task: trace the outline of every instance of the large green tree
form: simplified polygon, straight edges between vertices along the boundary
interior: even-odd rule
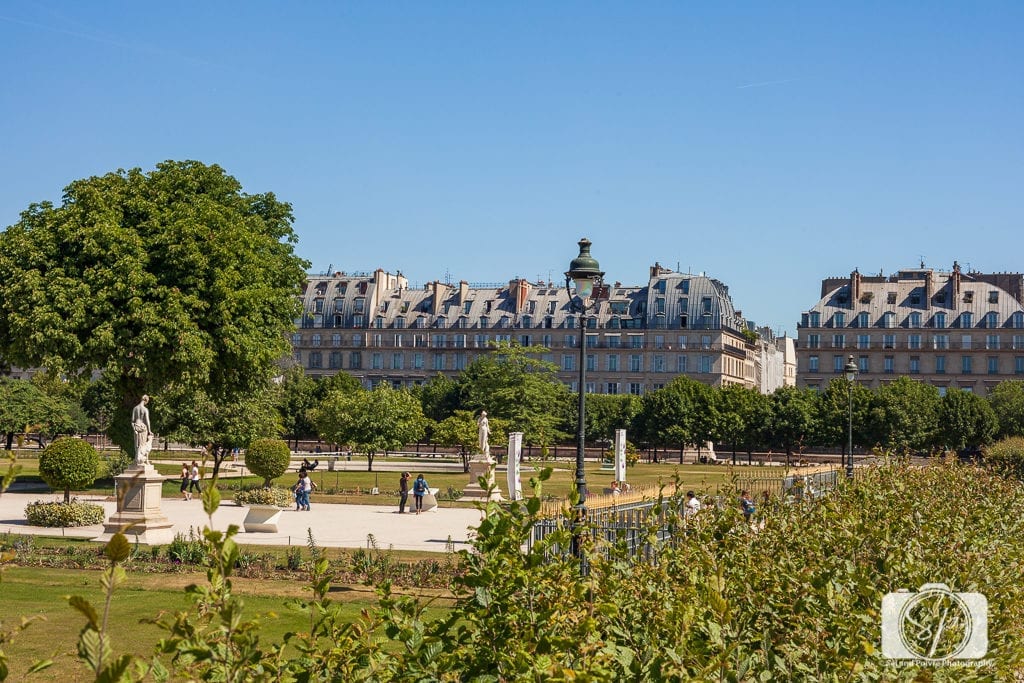
[[[1002,438],[1013,436],[1024,436],[1024,381],[1002,381],[987,396],[998,420],[999,425],[997,437]]]
[[[133,450],[128,413],[143,394],[158,395],[170,386],[200,390],[219,404],[229,406],[263,384],[289,350],[285,335],[300,313],[298,298],[307,264],[293,253],[295,237],[291,207],[270,193],[249,195],[221,167],[193,161],[166,162],[147,173],[138,168],[75,181],[65,188],[62,204],[32,203],[17,222],[0,234],[0,355],[19,366],[44,366],[57,373],[87,375],[98,369],[110,377],[121,400],[111,424],[110,437],[127,450]]]
[[[5,436],[5,450],[11,450],[14,436],[29,430],[40,431],[51,434],[63,431],[69,431],[68,427],[73,424],[67,404],[59,399],[48,395],[31,381],[5,379],[0,379],[0,432]]]
[[[646,394],[642,397],[641,408],[634,421],[634,430],[639,438],[655,449],[659,447],[679,447],[679,459],[682,464],[685,445],[696,443],[699,430],[697,418],[704,401],[706,386],[686,376],[679,376],[663,388]]]
[[[938,412],[938,442],[949,449],[960,450],[970,447],[978,447],[989,444],[998,430],[998,420],[989,402],[973,393],[957,389],[951,389],[942,397]]]
[[[795,387],[781,387],[771,395],[772,415],[768,434],[771,444],[786,450],[786,464],[789,465],[794,450],[801,449],[809,445],[817,431],[817,418],[819,414],[819,397],[816,391],[809,389],[799,389]]]
[[[294,440],[297,448],[300,438],[307,438],[315,433],[315,427],[308,418],[309,411],[316,405],[317,399],[316,394],[317,382],[305,374],[301,366],[296,365],[288,369],[280,379],[279,409],[284,430],[284,434]]]
[[[857,382],[851,384],[843,377],[835,377],[821,395],[817,425],[816,443],[825,446],[840,447],[845,457],[848,448],[850,421],[850,410],[852,404],[852,426],[854,443],[863,446],[872,444],[872,409],[874,396],[870,389]]]
[[[507,420],[509,431],[524,433],[524,442],[532,444],[545,444],[568,436],[564,430],[566,410],[569,402],[569,394],[565,386],[557,378],[557,368],[554,364],[541,360],[536,352],[513,343],[502,343],[493,352],[477,357],[459,377],[461,395],[460,408],[479,414],[479,410],[487,410],[489,417]]]
[[[418,441],[423,435],[426,421],[423,416],[419,401],[404,389],[392,389],[384,382],[371,391],[361,389],[355,392],[336,391],[329,393],[311,413],[311,418],[324,438],[333,442],[350,445],[365,453],[368,459],[368,470],[372,471],[374,457],[379,451],[398,450],[407,444]]]
[[[901,452],[926,450],[935,445],[938,426],[938,417],[941,398],[936,387],[901,376],[895,381],[879,388],[875,394],[872,416],[874,439],[879,445]]]

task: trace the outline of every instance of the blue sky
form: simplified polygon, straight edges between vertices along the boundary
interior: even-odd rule
[[[500,282],[517,276],[559,280],[585,234],[609,279],[640,285],[653,262],[722,279],[747,318],[792,333],[801,312],[816,303],[821,278],[850,272],[887,273],[919,263],[948,270],[954,259],[983,271],[1024,271],[1024,2],[705,3],[662,2],[214,2],[12,2],[0,4],[0,225],[10,225],[31,201],[59,200],[61,189],[73,179],[177,158],[220,164],[251,192],[272,191],[294,206],[300,253],[318,270],[401,270],[416,284],[436,279]]]

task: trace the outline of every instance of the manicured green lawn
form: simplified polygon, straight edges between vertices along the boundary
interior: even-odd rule
[[[64,682],[87,679],[86,671],[75,655],[77,639],[85,619],[69,607],[64,595],[80,595],[90,600],[97,609],[102,609],[100,572],[85,570],[25,568],[12,567],[4,572],[0,592],[2,596],[2,628],[7,631],[23,617],[41,616],[46,620],[34,622],[5,648],[10,659],[11,680],[21,680],[27,668],[36,660],[53,659],[55,666],[27,680]],[[127,582],[115,592],[110,615],[109,628],[115,653],[129,653],[145,658],[152,657],[156,643],[166,632],[144,620],[156,617],[162,611],[188,610],[190,603],[183,590],[186,585],[205,582],[205,574],[148,574],[130,573]],[[246,579],[234,578],[235,592],[244,596],[247,615],[261,618],[261,638],[267,642],[280,642],[287,631],[308,631],[308,616],[284,605],[288,598],[308,598],[310,594],[299,581]],[[371,588],[346,586],[331,592],[331,600],[339,603],[345,618],[354,619],[362,609],[375,605],[376,597]],[[444,609],[431,609],[427,613],[439,616]]]

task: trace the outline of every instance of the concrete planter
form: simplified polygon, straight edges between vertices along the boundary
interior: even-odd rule
[[[281,507],[270,505],[249,505],[243,524],[246,533],[261,532],[278,532],[278,525],[282,511]]]

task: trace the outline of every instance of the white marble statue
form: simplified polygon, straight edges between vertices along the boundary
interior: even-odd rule
[[[490,430],[486,411],[481,411],[481,415],[478,419],[478,444],[480,451],[486,458],[490,458],[489,437]]]
[[[139,403],[132,410],[132,425],[134,433],[135,465],[143,465],[149,462],[148,455],[152,447],[153,436],[150,425],[149,412],[147,406],[149,399],[148,395],[143,395]]]

